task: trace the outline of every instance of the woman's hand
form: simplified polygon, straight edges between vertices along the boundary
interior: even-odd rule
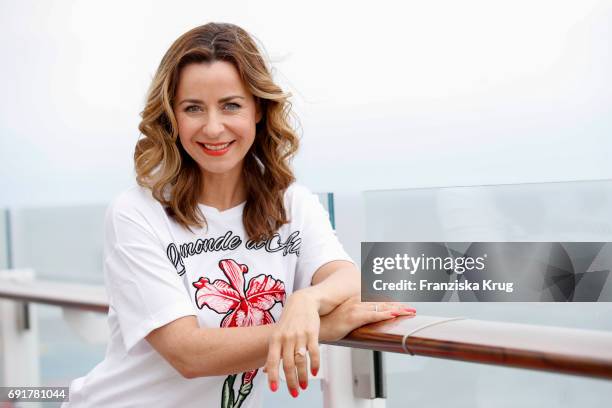
[[[340,305],[327,315],[321,317],[320,332],[320,340],[328,342],[336,341],[342,339],[352,331],[361,326],[386,320],[399,316],[416,314],[416,309],[404,305],[400,303],[382,302],[360,302],[360,297],[356,296],[349,299]]]
[[[318,313],[319,307],[317,302],[308,291],[297,291],[290,296],[284,308],[276,330],[269,341],[268,356],[264,370],[268,375],[269,384],[272,391],[278,390],[278,368],[281,358],[289,391],[293,397],[297,397],[299,393],[297,387],[298,381],[301,389],[306,389],[308,384],[308,360],[310,360],[311,373],[316,376],[320,366],[319,345],[319,340],[328,342],[340,340],[353,330],[361,326],[405,315],[414,315],[417,310],[398,303],[382,302],[360,302],[360,297],[356,296],[348,299],[337,307],[330,313],[320,318]]]
[[[274,334],[270,338],[268,350],[268,356],[264,370],[268,375],[270,389],[275,392],[278,388],[278,369],[281,358],[283,363],[283,368],[289,391],[293,397],[297,397],[299,393],[297,388],[298,382],[302,389],[306,389],[308,384],[308,358],[305,354],[309,354],[310,368],[314,377],[318,373],[320,359],[319,354],[319,333],[320,327],[319,304],[309,291],[301,290],[290,295],[286,303]]]

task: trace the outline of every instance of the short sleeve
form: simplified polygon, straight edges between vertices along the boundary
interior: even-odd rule
[[[345,260],[354,263],[344,249],[331,225],[328,213],[322,205],[316,195],[306,190],[297,196],[294,204],[299,210],[301,221],[301,241],[294,284],[294,291],[310,286],[314,273],[322,266],[332,261],[339,260]]]
[[[112,204],[107,211],[105,222],[106,229],[104,270],[111,306],[115,311],[126,350],[129,351],[150,332],[181,317],[196,314],[187,290],[171,262],[166,256],[161,240],[156,236],[149,220],[139,211],[132,209],[125,210],[119,205]]]

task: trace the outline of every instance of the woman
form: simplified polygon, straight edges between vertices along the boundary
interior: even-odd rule
[[[144,137],[136,145],[135,158],[138,186],[115,198],[106,214],[105,275],[110,304],[109,321],[111,336],[106,358],[87,375],[71,383],[69,406],[192,406],[253,407],[261,405],[262,376],[257,373],[263,366],[272,392],[278,389],[281,362],[291,396],[308,386],[308,367],[315,376],[319,367],[319,340],[339,340],[357,326],[415,312],[386,304],[363,304],[356,300],[360,287],[359,273],[333,233],[327,214],[314,195],[296,183],[288,162],[298,148],[298,139],[288,123],[290,108],[287,95],[272,81],[271,74],[251,37],[236,25],[211,23],[189,31],[176,40],[164,56],[151,85],[139,128]]]

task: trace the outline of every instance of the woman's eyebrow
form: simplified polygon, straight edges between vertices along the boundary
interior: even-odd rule
[[[242,96],[238,95],[231,95],[233,96],[228,96],[223,98],[218,101],[220,102],[225,102],[235,98],[246,99]]]
[[[245,99],[243,96],[237,95],[232,95],[220,99],[219,102],[222,103],[236,98]],[[180,102],[179,101],[179,105],[185,103],[192,103],[203,104],[202,100],[188,98],[190,99],[185,99]]]

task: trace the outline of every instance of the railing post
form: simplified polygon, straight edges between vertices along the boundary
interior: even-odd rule
[[[369,371],[369,368],[373,368],[373,365],[362,365],[358,362],[364,357],[367,359],[367,355],[371,356],[372,352],[368,350],[356,350],[346,347],[331,346],[328,344],[325,356],[325,372],[322,384],[324,408],[384,408],[386,404],[386,400],[381,398],[375,398],[375,394],[363,395],[357,395],[356,388],[356,383],[368,376],[374,376],[374,370]]]
[[[366,399],[386,398],[386,391],[385,376],[383,360],[383,355],[381,351],[367,350],[355,348],[351,350],[353,385],[353,392],[356,397]]]
[[[39,356],[38,349],[38,322],[36,316],[36,306],[32,304],[27,304],[27,310],[24,302],[9,300],[0,300],[0,368],[4,386],[40,386]],[[34,279],[34,271],[27,269],[21,270],[0,270],[0,286],[3,280],[24,281]]]
[[[384,397],[383,383],[384,369],[380,364],[376,365],[371,351],[331,346],[327,346],[328,350],[326,357],[326,371],[322,384],[325,408],[342,408],[346,407],[365,408],[384,408],[386,404]],[[365,210],[362,194],[358,192],[347,192],[339,194],[335,193],[328,197],[328,210],[330,214],[330,219],[338,237],[351,257],[359,264],[360,254],[360,242],[364,238],[365,228]]]

